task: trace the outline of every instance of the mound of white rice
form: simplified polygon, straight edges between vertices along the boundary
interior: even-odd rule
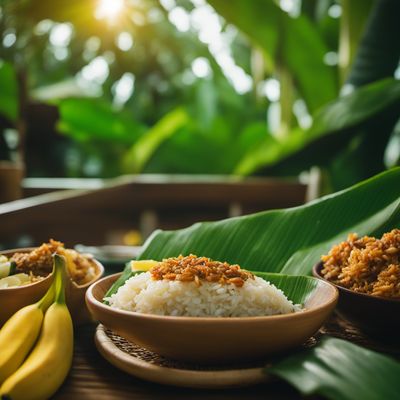
[[[193,282],[186,282],[167,280],[153,280],[149,271],[134,276],[127,280],[124,285],[120,287],[116,293],[106,299],[112,307],[123,310],[151,314],[175,316],[214,317],[237,317],[273,315],[291,313],[297,311],[301,308],[288,300],[284,293],[273,285],[259,277],[246,280],[242,288],[232,284],[221,284],[213,282],[202,282],[200,286]]]

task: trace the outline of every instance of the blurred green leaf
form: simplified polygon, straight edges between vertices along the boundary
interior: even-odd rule
[[[130,173],[138,173],[142,171],[146,164],[161,144],[177,132],[181,127],[191,121],[186,111],[182,108],[177,108],[167,114],[162,118],[151,128],[139,138],[139,139],[130,149],[125,156],[123,162],[125,170]]]
[[[209,0],[210,4],[229,22],[233,23],[246,34],[265,51],[270,63],[275,64],[281,62],[287,66],[294,77],[305,100],[310,110],[313,111],[335,97],[337,93],[337,86],[334,69],[324,64],[323,59],[328,50],[318,30],[304,14],[294,19],[283,11],[272,1],[256,0],[250,1],[234,0],[227,2],[223,0]]]
[[[288,357],[267,369],[266,372],[274,374],[286,380],[293,385],[304,395],[318,394],[333,400],[356,400],[397,399],[400,392],[400,382],[398,378],[400,373],[400,363],[391,358],[353,344],[347,341],[329,337],[324,337],[317,345]]]
[[[389,0],[374,0],[371,11],[352,66],[346,83],[355,87],[359,87],[369,83],[393,76],[396,69],[398,67],[400,54],[400,41],[396,39],[400,36],[400,25],[398,20],[398,16],[400,12],[400,2]],[[369,0],[365,1],[357,0],[361,7],[368,7]],[[358,11],[355,18],[359,20],[363,19]],[[354,7],[352,0],[346,1]]]
[[[121,143],[129,145],[135,142],[143,133],[147,129],[142,124],[138,123],[128,114],[121,112],[114,111],[112,107],[109,103],[96,99],[84,98],[66,99],[60,101],[59,106],[60,119],[58,123],[58,129],[67,135],[78,141],[89,141],[96,140]]]
[[[360,39],[364,32],[366,23],[368,20],[374,0],[342,0],[341,5],[342,9],[341,14],[339,41],[339,69],[341,84],[345,82],[350,68],[354,60],[354,57],[359,46]]]
[[[238,163],[234,171],[234,174],[241,175],[249,175],[254,173],[263,168],[266,168],[283,160],[287,156],[296,152],[304,146],[305,146],[307,138],[301,129],[298,128],[291,131],[290,135],[284,141],[278,141],[271,136],[267,137],[255,148],[245,153],[242,159]]]
[[[145,244],[140,259],[158,259],[191,253],[239,264],[244,268],[251,270],[307,275],[311,273],[311,268],[332,245],[347,238],[349,232],[356,232],[361,235],[370,234],[379,229],[390,221],[394,223],[400,218],[400,168],[396,168],[356,185],[349,189],[327,196],[316,201],[299,207],[265,212],[213,222],[198,223],[188,228],[175,231],[156,231]]]
[[[362,87],[345,96],[339,98],[320,110],[315,116],[313,124],[307,133],[311,138],[315,138],[325,134],[356,126],[391,105],[400,101],[400,82],[394,79],[388,78]]]
[[[247,125],[240,133],[236,141],[232,145],[237,147],[238,155],[245,153],[247,151],[252,152],[262,144],[266,140],[271,140],[272,142],[276,142],[276,139],[269,133],[267,125],[263,122],[254,122]]]
[[[215,118],[218,111],[217,106],[218,99],[214,83],[209,79],[201,79],[197,81],[195,88],[196,113],[200,121],[199,128],[205,132],[209,131]]]
[[[228,2],[221,0],[208,0],[218,13],[224,17],[227,21],[232,23],[245,33],[265,50],[268,63],[274,65],[274,60],[278,45],[280,31],[279,28],[279,20],[282,14],[281,10],[272,1],[252,0],[251,2],[238,0],[232,0]]]
[[[13,66],[9,63],[5,62],[0,59],[0,114],[4,115],[7,118],[12,121],[16,121],[18,114],[18,87],[16,75]]]
[[[208,135],[207,136],[195,129],[184,127],[171,136],[169,140],[162,143],[146,166],[144,172],[149,173],[157,173],[161,172],[171,174],[220,174],[229,172],[225,166],[225,159],[221,157],[221,153],[225,148]],[[214,136],[219,136],[217,132]]]
[[[248,175],[260,169],[272,166],[292,157],[291,162],[296,161],[295,165],[298,171],[308,168],[316,164],[323,164],[332,159],[355,134],[359,133],[356,127],[365,123],[389,107],[396,107],[400,102],[400,82],[393,79],[386,79],[365,86],[328,104],[316,113],[312,127],[306,131],[295,131],[284,141],[275,144],[267,142],[254,153],[247,154],[235,170],[237,174]]]
[[[72,22],[79,30],[91,35],[102,34],[102,30],[107,30],[107,25],[102,21],[95,18],[95,11],[99,1],[93,0],[57,0],[57,3],[51,0],[24,0],[22,1],[11,1],[8,7],[8,12],[14,14],[19,20],[19,24],[24,24],[28,21],[33,24],[45,20],[50,20],[58,22]]]
[[[323,41],[322,37],[316,26],[312,24],[310,20],[304,16],[300,16],[294,19],[285,15],[284,20],[285,31],[284,32],[283,53],[284,62],[287,63],[288,67],[298,84],[300,93],[301,93],[311,113],[327,103],[336,97],[338,92],[338,85],[334,68],[325,64],[323,60],[325,55],[329,50]]]

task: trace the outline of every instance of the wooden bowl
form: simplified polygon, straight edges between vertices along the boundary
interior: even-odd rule
[[[384,336],[387,339],[394,337],[398,338],[398,334],[400,327],[400,319],[397,317],[400,312],[400,299],[388,299],[361,293],[358,293],[335,284],[325,279],[320,273],[324,263],[320,262],[313,267],[313,275],[318,278],[335,286],[339,291],[339,299],[336,311],[340,316],[355,325],[363,331],[373,336],[378,337]]]
[[[49,274],[45,279],[37,282],[19,287],[13,287],[4,289],[0,289],[0,327],[18,310],[27,305],[34,303],[42,298],[50,286],[53,280],[53,275]],[[88,287],[95,281],[101,278],[104,273],[104,267],[97,260],[92,259],[93,266],[95,267],[96,273],[94,280],[83,285],[78,285],[70,279],[66,287],[66,301],[75,324],[83,323],[90,320],[90,315],[85,304],[85,294]],[[0,254],[10,257],[17,252],[21,252],[26,253],[30,252],[35,248],[23,248],[3,251]]]
[[[90,286],[86,294],[86,302],[93,317],[122,337],[166,357],[173,359],[198,363],[219,364],[235,361],[247,361],[261,359],[270,354],[284,351],[300,345],[313,335],[319,329],[336,305],[338,294],[337,289],[327,283],[320,281],[318,285],[305,304],[305,310],[297,313],[277,316],[220,318],[162,316],[118,310],[102,303],[102,299],[107,291],[120,274],[115,274],[104,278]]]

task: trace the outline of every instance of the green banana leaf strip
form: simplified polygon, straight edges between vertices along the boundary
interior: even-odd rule
[[[237,264],[248,270],[270,272],[283,272],[291,275],[296,274],[309,275],[313,266],[332,244],[345,239],[350,232],[356,232],[361,235],[375,233],[383,227],[388,230],[397,226],[400,219],[399,207],[400,201],[400,168],[396,168],[369,179],[343,191],[322,198],[312,203],[294,208],[270,211],[213,222],[198,223],[188,228],[175,231],[156,231],[147,241],[139,258],[159,260],[181,254],[187,255],[191,253]]]
[[[320,284],[318,279],[306,276],[294,276],[282,274],[272,273],[257,272],[253,272],[254,274],[275,285],[278,289],[282,290],[286,297],[290,300],[295,304],[304,304],[312,293],[317,287]]]
[[[123,286],[126,281],[133,276],[139,273],[141,273],[141,271],[132,271],[131,268],[130,263],[127,263],[122,274],[114,283],[109,289],[104,296],[104,298],[110,297],[112,295],[116,293],[121,286]],[[108,301],[104,301],[105,304],[108,304]]]
[[[286,380],[294,386],[304,395],[317,394],[336,400],[360,400],[395,399],[399,397],[400,389],[400,363],[391,358],[358,346],[346,341],[330,337],[324,337],[316,346],[288,357],[269,368],[265,369],[267,373],[276,375]]]

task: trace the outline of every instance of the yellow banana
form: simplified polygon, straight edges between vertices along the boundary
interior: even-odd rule
[[[65,259],[61,256],[56,255],[54,259],[56,272],[55,281],[56,298],[54,303],[49,307],[44,316],[42,329],[37,343],[31,353],[19,369],[4,382],[0,389],[0,396],[8,397],[14,400],[41,400],[46,399],[52,396],[63,382],[71,366],[73,350],[73,328],[70,314],[65,304],[64,286],[63,277],[65,266]]]
[[[54,286],[52,285],[44,297],[39,302],[25,307],[16,312],[3,326],[0,331],[0,385],[8,377],[15,372],[22,363],[36,341],[38,337],[42,324],[44,312],[54,300]]]
[[[19,367],[37,339],[42,324],[43,316],[43,311],[35,303],[20,310],[9,319],[0,331],[0,384]]]

